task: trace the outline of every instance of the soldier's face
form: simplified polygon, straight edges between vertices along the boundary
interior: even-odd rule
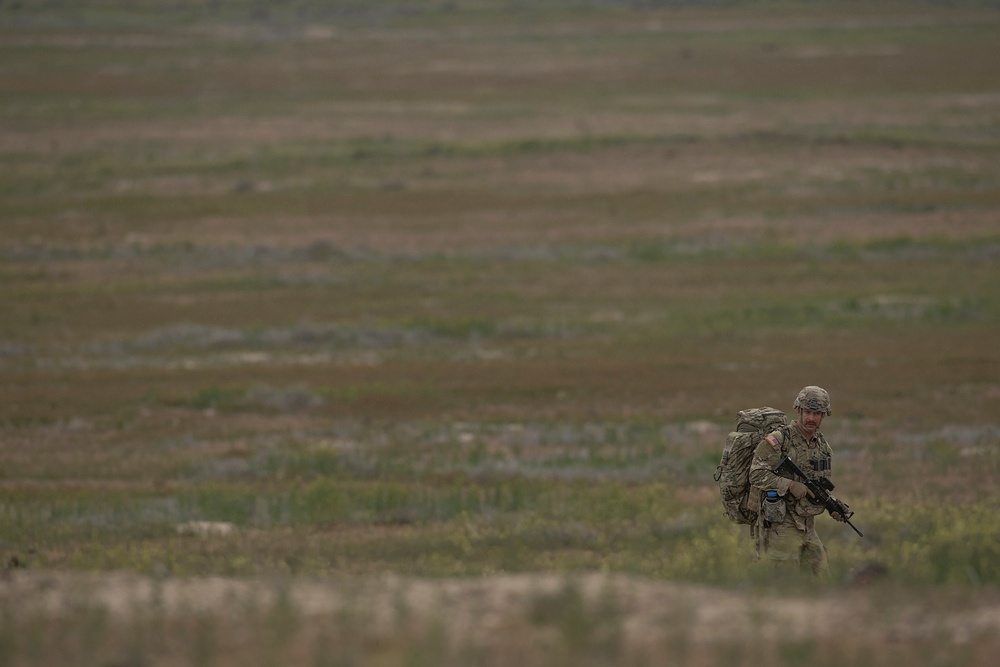
[[[811,435],[818,431],[825,416],[825,412],[812,412],[801,408],[797,408],[799,425],[804,433]]]

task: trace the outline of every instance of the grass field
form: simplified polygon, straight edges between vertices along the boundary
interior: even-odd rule
[[[1000,470],[1000,6],[995,2],[503,1],[23,0],[0,3],[0,551],[8,567],[0,584],[0,667],[11,665],[720,665],[991,665],[1000,643]],[[746,531],[725,520],[712,475],[737,410],[762,404],[787,409],[806,383],[828,388],[835,412],[823,428],[835,451],[834,479],[865,538],[825,517],[818,521],[838,583],[818,591],[801,582],[775,582],[753,557]],[[888,573],[869,587],[857,578],[875,565]]]

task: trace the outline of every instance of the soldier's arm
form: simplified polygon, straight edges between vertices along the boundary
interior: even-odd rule
[[[779,476],[773,472],[780,462],[783,455],[781,451],[782,434],[777,431],[762,439],[755,450],[749,473],[750,484],[763,491],[770,490],[777,490],[780,495],[785,495],[792,480]]]

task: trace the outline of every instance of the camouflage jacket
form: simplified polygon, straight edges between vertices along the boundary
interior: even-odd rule
[[[792,459],[801,469],[814,477],[831,477],[832,450],[820,431],[811,438],[807,438],[796,425],[793,424],[773,432],[761,440],[755,451],[749,474],[752,487],[758,491],[758,500],[766,490],[776,490],[788,503],[791,515],[800,528],[804,527],[803,519],[821,514],[824,510],[824,506],[814,504],[807,498],[796,500],[788,491],[790,479],[779,475],[773,472],[785,455]]]

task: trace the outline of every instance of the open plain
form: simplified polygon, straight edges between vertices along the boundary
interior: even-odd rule
[[[0,556],[0,666],[333,665],[864,665],[991,666],[1000,647],[1000,43],[1000,7],[994,2],[506,1],[24,0],[0,3]],[[786,410],[806,383],[828,388],[835,411],[823,428],[834,449],[835,492],[854,507],[864,539],[827,517],[819,520],[837,582],[779,581],[754,559],[746,528],[726,522],[712,475],[737,410],[767,404]]]

